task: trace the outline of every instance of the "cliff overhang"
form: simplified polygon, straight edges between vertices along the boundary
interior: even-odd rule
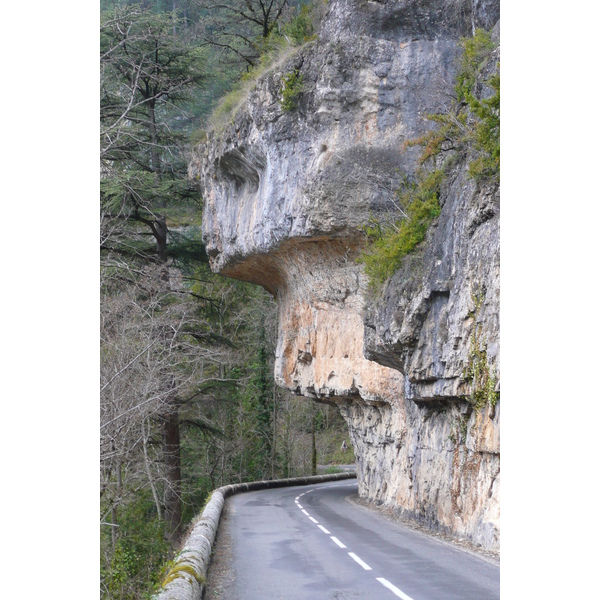
[[[278,299],[279,333],[275,370],[278,383],[306,397],[337,404],[348,422],[357,457],[359,491],[364,497],[393,506],[399,512],[492,549],[499,545],[499,402],[473,406],[473,386],[466,373],[474,360],[482,360],[494,378],[495,394],[499,389],[499,188],[476,184],[460,161],[447,173],[440,196],[441,213],[422,244],[404,262],[376,302],[360,264],[356,260],[365,244],[364,226],[372,219],[387,219],[395,210],[395,192],[403,177],[415,172],[419,150],[402,146],[432,126],[425,116],[439,110],[455,71],[460,38],[480,25],[490,28],[498,19],[497,1],[361,2],[357,0],[332,0],[318,39],[259,80],[225,130],[210,133],[206,143],[195,147],[189,175],[200,184],[204,200],[203,235],[213,271],[262,285]],[[283,80],[292,72],[302,73],[303,88],[294,111],[282,109]]]

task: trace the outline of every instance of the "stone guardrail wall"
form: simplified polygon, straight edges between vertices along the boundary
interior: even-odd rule
[[[305,485],[347,479],[356,478],[356,472],[349,471],[335,474],[245,483],[231,484],[215,489],[212,493],[209,500],[200,516],[196,521],[182,549],[176,558],[172,567],[165,578],[162,591],[155,596],[153,600],[201,600],[204,592],[204,585],[211,557],[212,549],[225,499],[230,496],[238,493],[257,490],[290,486]]]

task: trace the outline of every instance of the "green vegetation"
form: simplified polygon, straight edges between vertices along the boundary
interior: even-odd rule
[[[463,415],[460,419],[459,431],[460,433],[460,443],[464,444],[466,443],[468,428],[468,423],[471,415]]]
[[[238,110],[256,85],[257,80],[268,73],[273,72],[296,54],[306,44],[315,39],[314,32],[321,13],[315,8],[322,3],[318,0],[316,3],[302,4],[297,8],[282,16],[282,28],[272,28],[256,47],[257,54],[241,74],[234,80],[231,91],[222,97],[209,119],[212,128],[219,131],[231,122]],[[283,110],[288,111],[295,110],[297,97],[302,90],[302,77],[297,70],[283,77],[282,84],[283,101],[281,102]]]
[[[444,173],[441,169],[428,173],[422,170],[418,173],[416,182],[412,183],[405,182],[405,186],[397,193],[398,201],[405,218],[398,223],[393,223],[384,228],[379,222],[372,222],[366,229],[366,233],[371,243],[368,250],[362,254],[359,260],[365,264],[365,270],[374,289],[378,289],[400,266],[404,257],[413,250],[424,239],[430,223],[440,214],[439,195]]]
[[[340,449],[348,429],[336,408],[305,401],[277,387],[273,379],[276,320],[275,302],[262,288],[212,275],[200,236],[201,200],[187,179],[186,151],[191,143],[205,138],[207,129],[229,122],[260,76],[283,67],[294,54],[313,40],[321,4],[278,1],[260,23],[239,16],[239,7],[246,7],[250,14],[261,6],[257,0],[223,0],[217,9],[202,0],[151,0],[142,2],[102,0],[100,47],[101,51],[101,443],[100,487],[101,599],[148,599],[163,583],[179,576],[201,578],[191,566],[174,567],[170,560],[185,528],[209,500],[211,490],[228,483],[309,475],[321,464],[331,471],[355,460],[352,448]],[[389,225],[371,224],[366,232],[373,245],[362,259],[373,281],[381,285],[425,237],[428,227],[440,213],[439,196],[445,170],[422,170],[396,194],[405,218]],[[479,40],[472,47],[465,41],[465,77],[460,80],[462,105],[455,117],[461,127],[449,129],[451,120],[438,119],[445,137],[473,148],[472,174],[479,179],[491,176],[497,159],[499,79],[488,82],[498,97],[476,100],[475,85],[488,47]],[[486,350],[473,331],[474,354],[466,376],[493,403],[494,376],[485,372]],[[282,76],[281,103],[283,111],[295,110],[305,83],[299,68]],[[429,157],[437,156],[446,142],[432,137]],[[461,139],[463,128],[472,132]]]
[[[282,109],[286,112],[294,111],[297,107],[298,96],[303,92],[303,78],[298,69],[297,69],[282,78],[282,98],[281,103]]]
[[[405,181],[403,186],[397,193],[402,218],[391,223],[384,224],[373,220],[365,229],[369,245],[359,258],[364,264],[372,289],[377,292],[386,280],[400,267],[405,256],[414,250],[425,237],[428,227],[440,214],[439,193],[446,171],[460,153],[467,153],[469,160],[468,173],[478,182],[498,183],[500,170],[500,77],[496,74],[484,83],[494,92],[491,96],[482,100],[478,99],[478,87],[483,69],[488,65],[495,47],[488,32],[478,28],[472,38],[461,39],[462,52],[460,66],[455,85],[455,103],[447,112],[427,116],[432,121],[438,123],[439,127],[416,139],[406,143],[404,147],[417,146],[423,147],[420,159],[421,168],[412,184]],[[442,166],[430,171],[425,164],[438,164],[439,157],[443,157]]]
[[[498,182],[500,171],[500,80],[499,71],[485,82],[494,92],[490,97],[482,100],[477,99],[475,91],[481,71],[488,65],[495,45],[491,39],[490,33],[482,29],[477,29],[473,37],[462,40],[463,53],[460,71],[457,78],[456,91],[459,103],[465,103],[472,119],[468,122],[467,131],[463,136],[462,143],[471,143],[474,148],[475,157],[470,161],[469,172],[472,177],[478,181],[490,180]]]
[[[291,38],[293,45],[301,45],[311,40],[315,39],[315,28],[316,12],[314,3],[301,5],[299,12],[286,23],[283,29],[283,36]]]
[[[232,90],[221,98],[209,119],[211,128],[220,132],[227,124],[231,123],[237,112],[250,93],[255,88],[257,79],[281,66],[301,48],[292,44],[284,37],[273,35],[264,46],[264,51],[255,65],[247,69],[232,86]]]
[[[495,391],[497,380],[496,374],[490,368],[487,356],[487,344],[481,338],[481,327],[477,324],[476,320],[484,298],[483,293],[474,293],[472,297],[475,307],[470,315],[474,320],[473,328],[470,339],[468,364],[462,376],[470,385],[469,402],[473,405],[475,410],[479,411],[489,404],[491,407],[495,407],[499,399],[499,392]]]
[[[215,276],[204,262],[182,270],[189,293],[164,292],[156,295],[156,304],[147,301],[144,279],[136,289],[122,288],[122,279],[110,279],[111,291],[102,292],[102,332],[101,457],[102,507],[101,546],[102,598],[140,598],[167,577],[160,565],[173,556],[175,544],[169,539],[166,511],[170,482],[167,476],[170,458],[163,453],[164,409],[172,394],[172,377],[177,377],[177,418],[180,436],[180,478],[177,483],[181,500],[180,531],[184,530],[203,509],[213,489],[230,483],[313,474],[313,449],[320,465],[333,461],[347,429],[335,407],[317,405],[277,387],[273,379],[277,318],[275,301],[260,287]],[[180,332],[161,344],[160,335],[177,326]],[[351,448],[342,461],[351,462]],[[142,351],[143,360],[135,360]]]
[[[494,93],[490,98],[480,101],[473,97],[469,98],[469,105],[473,113],[478,119],[473,128],[473,136],[475,147],[479,151],[478,156],[469,163],[469,173],[477,181],[484,181],[489,180],[498,181],[500,172],[500,75],[494,75],[488,82]]]
[[[210,37],[208,10],[193,0],[135,2],[104,0],[101,5],[101,185],[101,304],[100,483],[101,599],[148,600],[168,578],[196,576],[191,568],[173,569],[172,558],[183,532],[204,507],[213,489],[230,483],[313,474],[317,462],[329,462],[335,448],[329,440],[344,434],[347,426],[333,407],[319,407],[276,387],[273,378],[276,326],[276,303],[262,288],[213,275],[200,235],[201,199],[187,179],[186,151],[195,138],[206,136],[208,114],[218,98],[243,70],[232,58],[237,50],[254,64],[245,71],[244,85],[252,86],[259,71],[279,66],[313,36],[311,9],[296,2],[278,2],[280,10],[265,18],[266,30],[249,25],[251,46],[234,45],[227,55]],[[235,96],[224,99],[224,106],[233,111]],[[221,4],[236,8],[242,0],[227,0]],[[259,6],[255,0],[244,0],[244,5]]]
[[[478,28],[472,38],[462,38],[461,45],[463,50],[454,89],[455,95],[453,106],[444,113],[433,114],[428,116],[430,120],[439,124],[438,128],[415,140],[408,142],[407,146],[422,146],[421,164],[449,152],[467,152],[469,156],[469,175],[479,182],[498,182],[500,173],[500,77],[497,73],[484,82],[494,92],[488,97],[481,100],[477,97],[481,92],[478,88],[482,72],[489,64],[495,45],[492,41],[490,32]]]
[[[331,468],[334,468],[335,466],[340,464],[344,465],[350,464],[354,464],[355,460],[355,456],[354,451],[349,445],[347,449],[342,449],[338,447],[329,460],[326,460],[327,464],[331,463]],[[330,472],[336,472],[335,470]]]
[[[140,593],[150,593],[159,582],[161,564],[167,559],[169,546],[164,537],[164,522],[158,519],[149,490],[141,490],[123,506],[118,522],[119,535],[109,561],[105,562],[101,565],[101,574],[104,594],[110,598],[136,599]],[[105,548],[110,547],[111,532],[106,528],[101,528],[101,546]]]
[[[169,227],[186,224],[199,212],[196,194],[186,177],[187,164],[184,154],[187,133],[175,126],[185,114],[185,105],[192,100],[192,91],[202,86],[205,80],[203,52],[189,39],[173,32],[183,27],[183,20],[172,14],[156,13],[136,4],[115,7],[101,13],[100,46],[101,86],[100,111],[101,137],[101,208],[104,229],[112,231],[110,237],[103,240],[102,249],[121,256],[125,260],[151,260],[163,264],[168,260],[167,235]]]
[[[334,465],[330,465],[332,466],[327,466],[323,474],[327,474],[327,475],[340,473],[343,472],[342,469]]]

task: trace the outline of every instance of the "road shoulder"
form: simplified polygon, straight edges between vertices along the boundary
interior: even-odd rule
[[[398,525],[404,526],[414,531],[447,544],[455,548],[474,555],[492,564],[499,566],[500,562],[500,552],[491,551],[478,547],[464,539],[458,539],[448,534],[441,532],[433,531],[425,525],[397,514],[392,507],[381,506],[367,500],[359,497],[357,493],[353,493],[345,497],[348,502],[364,510],[371,511]]]

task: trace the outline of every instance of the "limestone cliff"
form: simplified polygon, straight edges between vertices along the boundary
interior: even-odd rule
[[[203,234],[213,271],[262,285],[278,298],[279,334],[275,372],[278,383],[304,396],[337,404],[348,423],[357,459],[359,493],[368,499],[391,506],[401,514],[490,549],[499,548],[499,401],[472,404],[473,383],[466,374],[475,365],[486,372],[496,394],[499,390],[499,189],[478,185],[468,177],[466,161],[458,161],[445,179],[440,200],[443,210],[424,241],[388,283],[380,299],[372,298],[363,269],[355,260],[365,243],[363,227],[371,217],[384,218],[394,207],[394,195],[402,176],[414,172],[418,150],[402,146],[432,126],[425,116],[442,108],[455,73],[459,39],[480,26],[490,30],[499,20],[498,0],[330,0],[317,40],[302,47],[293,57],[258,80],[248,98],[223,131],[209,133],[207,143],[195,147],[189,175],[200,183],[204,199]],[[302,87],[295,110],[284,111],[281,106],[283,81],[291,72],[301,75]]]

